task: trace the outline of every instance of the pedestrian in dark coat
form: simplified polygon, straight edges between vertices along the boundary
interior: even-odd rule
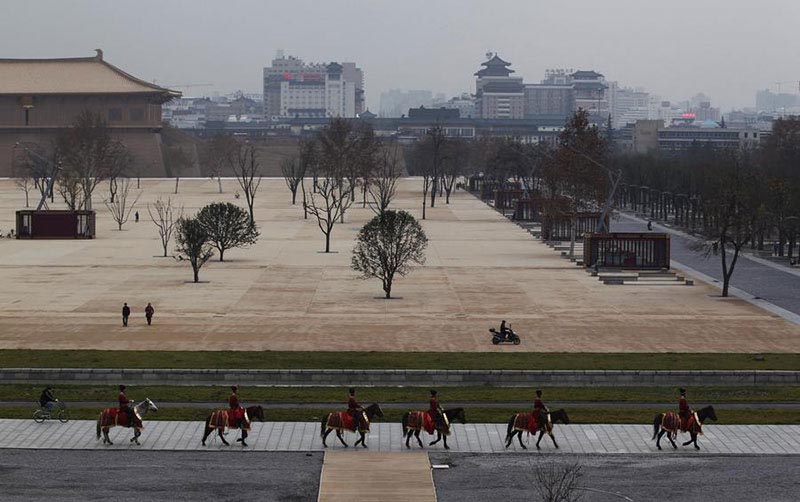
[[[148,326],[149,325],[151,325],[153,314],[154,316],[154,308],[149,301],[145,309],[145,314]]]
[[[127,303],[124,303],[124,305],[122,309],[122,315],[123,327],[127,327],[128,323],[128,319],[130,315],[130,309]]]

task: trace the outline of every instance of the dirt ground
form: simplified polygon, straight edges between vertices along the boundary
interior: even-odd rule
[[[470,195],[459,191],[448,206],[439,200],[423,224],[430,240],[425,266],[396,281],[393,300],[384,300],[379,280],[363,280],[349,267],[351,250],[357,230],[373,215],[369,208],[352,207],[344,224],[334,227],[333,253],[325,254],[323,237],[313,216],[304,221],[301,204],[293,206],[283,179],[264,179],[254,210],[262,236],[252,248],[226,251],[224,264],[211,260],[201,271],[201,284],[192,284],[190,265],[162,256],[158,235],[145,207],[158,196],[167,197],[174,191],[175,180],[143,180],[138,207],[140,222],[129,221],[120,232],[102,201],[108,188],[99,185],[93,201],[98,214],[96,240],[0,240],[0,348],[89,349],[390,351],[737,352],[800,352],[800,328],[738,298],[720,299],[717,290],[696,280],[696,286],[605,286]],[[216,181],[184,178],[175,197],[189,215],[210,201],[225,200],[244,206],[244,197],[235,199],[236,180],[225,180],[224,194],[218,194]],[[13,226],[15,210],[24,207],[24,193],[9,180],[0,180],[0,228],[5,235]],[[490,345],[486,330],[506,318],[524,339],[519,347]],[[420,180],[403,179],[395,205],[420,216]],[[121,327],[120,312],[124,301],[134,310],[129,328]],[[153,326],[145,325],[143,310],[148,301],[157,309]]]

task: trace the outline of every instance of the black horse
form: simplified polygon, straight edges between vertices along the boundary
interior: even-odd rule
[[[264,421],[264,412],[262,406],[257,406],[251,406],[246,408],[246,412],[245,419],[241,426],[228,426],[229,429],[237,428],[241,428],[241,438],[237,438],[237,442],[241,442],[243,446],[247,446],[246,439],[248,435],[249,426],[253,419]],[[205,428],[203,437],[201,441],[202,445],[206,446],[206,440],[213,430],[217,429],[220,439],[225,446],[230,446],[224,437],[223,433],[226,425],[222,425],[228,420],[220,421],[215,421],[215,425],[210,422],[216,413],[226,413],[231,410],[220,409],[207,416],[205,423]]]
[[[652,439],[656,441],[657,448],[661,451],[660,440],[665,434],[675,450],[678,448],[674,440],[678,432],[680,422],[676,414],[671,412],[656,415],[653,422],[654,428],[654,433]],[[695,449],[701,449],[697,443],[697,437],[702,431],[702,424],[708,419],[718,421],[713,406],[708,406],[701,409],[696,412],[699,424],[695,422],[689,431],[690,435],[690,440],[681,444],[686,447],[690,444],[694,444]],[[676,424],[674,428],[664,426],[664,418],[668,415],[672,415],[676,417]]]
[[[332,412],[323,417],[321,425],[321,436],[324,447],[327,447],[326,440],[331,431],[336,430],[337,437],[345,448],[349,446],[344,440],[341,433],[344,429],[343,424],[344,415],[350,412],[342,411],[344,412]],[[360,437],[354,444],[355,447],[360,443],[366,449],[365,436],[374,417],[383,418],[384,415],[380,407],[376,402],[363,409],[366,416],[366,423],[361,423],[354,425],[358,430],[351,430],[359,433]]]
[[[551,438],[555,448],[559,448],[553,433],[553,423],[558,422],[565,424],[571,423],[565,409],[560,409],[549,413],[550,420],[548,420],[548,413],[544,411],[540,411],[536,421],[539,434],[536,444],[536,448],[540,450],[540,442],[546,432]],[[505,444],[506,449],[509,447],[515,435],[518,437],[519,444],[523,449],[527,449],[522,440],[522,432],[524,431],[519,429],[515,430],[515,423],[516,419],[519,414],[516,414],[509,419]]]
[[[445,438],[450,434],[450,426],[455,420],[465,425],[466,421],[464,408],[456,408],[452,409],[444,410],[446,420],[434,425],[437,436],[437,439],[428,444],[432,446],[442,440],[445,449],[449,449]],[[407,448],[410,448],[409,442],[412,435],[415,436],[420,447],[424,447],[420,437],[421,427],[417,428],[410,428],[408,425],[410,412],[406,412],[402,418],[403,431],[406,441],[405,443]]]

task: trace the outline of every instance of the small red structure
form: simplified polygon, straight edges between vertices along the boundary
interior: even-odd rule
[[[95,235],[95,212],[91,210],[18,210],[16,214],[16,238],[21,239],[92,239]]]
[[[586,233],[584,237],[584,263],[586,267],[598,266],[606,268],[653,269],[657,270],[670,268],[670,235],[666,233]]]

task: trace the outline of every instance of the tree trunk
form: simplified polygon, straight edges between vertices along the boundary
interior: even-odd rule
[[[296,203],[296,193],[297,189],[295,186],[295,188],[291,190],[292,194],[292,205],[295,205]]]
[[[392,277],[388,277],[383,280],[383,289],[385,293],[385,299],[391,299],[391,291],[393,279]]]
[[[220,176],[217,176],[218,186],[219,193],[221,194],[223,193],[223,189],[222,185],[221,178]]]
[[[174,194],[178,194],[179,180],[181,178],[177,177],[176,178]]]
[[[27,190],[26,189],[25,194],[26,202],[25,207],[28,208],[29,206],[29,195]]]
[[[326,238],[325,251],[325,253],[329,253],[330,251],[330,230],[329,232],[325,234]]]
[[[193,265],[194,283],[198,283],[199,281],[199,268],[195,265]]]
[[[223,256],[224,258],[224,253],[225,249],[223,248],[218,248],[219,252],[219,261],[222,262],[224,261]]]
[[[168,249],[168,243],[163,243],[163,257],[167,257]]]

